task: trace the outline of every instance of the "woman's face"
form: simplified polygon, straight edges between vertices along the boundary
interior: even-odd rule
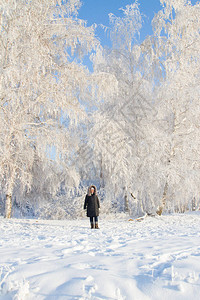
[[[94,188],[92,186],[91,191],[92,195],[94,192]]]

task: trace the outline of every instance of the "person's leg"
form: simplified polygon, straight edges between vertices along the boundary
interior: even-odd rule
[[[99,229],[98,224],[98,217],[96,215],[95,220],[95,228],[98,229]]]
[[[90,217],[91,229],[95,228],[94,227],[93,217]]]

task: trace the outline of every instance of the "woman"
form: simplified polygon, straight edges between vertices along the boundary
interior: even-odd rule
[[[88,188],[88,192],[85,198],[84,209],[88,208],[87,209],[87,217],[90,217],[91,229],[95,228],[98,229],[99,229],[98,224],[98,220],[100,204],[99,201],[97,194],[96,186],[92,185]]]

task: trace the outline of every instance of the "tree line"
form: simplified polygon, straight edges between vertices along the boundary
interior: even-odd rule
[[[95,33],[95,25],[87,27],[87,22],[78,18],[78,12],[82,4],[79,0],[57,1],[51,0],[47,2],[43,0],[26,1],[0,0],[1,19],[0,50],[1,89],[0,94],[0,154],[1,192],[0,201],[1,213],[8,218],[13,214],[30,215],[47,218],[64,218],[75,217],[82,214],[83,197],[89,184],[96,184],[102,201],[102,212],[126,212],[131,215],[150,214],[169,212],[182,212],[199,208],[200,166],[200,141],[199,137],[200,99],[199,79],[200,69],[200,4],[191,5],[190,1],[161,0],[162,8],[154,17],[152,21],[153,34],[141,42],[139,36],[143,21],[137,0],[123,9],[123,17],[109,15],[110,25],[108,29],[111,44],[109,48],[102,45]],[[91,61],[92,69],[85,63],[86,59]]]

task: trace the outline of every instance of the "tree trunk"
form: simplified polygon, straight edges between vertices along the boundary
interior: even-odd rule
[[[192,211],[196,211],[197,208],[195,196],[192,200]]]
[[[159,207],[156,213],[159,215],[162,215],[163,211],[163,210],[165,207],[166,203],[166,199],[168,188],[168,183],[166,182],[163,193],[162,202],[161,206]]]
[[[10,195],[6,195],[5,210],[5,218],[11,218],[12,203],[12,196]]]
[[[129,212],[129,208],[128,197],[127,192],[127,188],[125,185],[124,190],[124,210],[126,213]]]
[[[101,155],[100,168],[100,187],[103,188],[105,187],[104,179],[103,168],[103,162],[102,157]]]
[[[129,212],[129,209],[128,196],[126,192],[124,199],[125,212]]]

